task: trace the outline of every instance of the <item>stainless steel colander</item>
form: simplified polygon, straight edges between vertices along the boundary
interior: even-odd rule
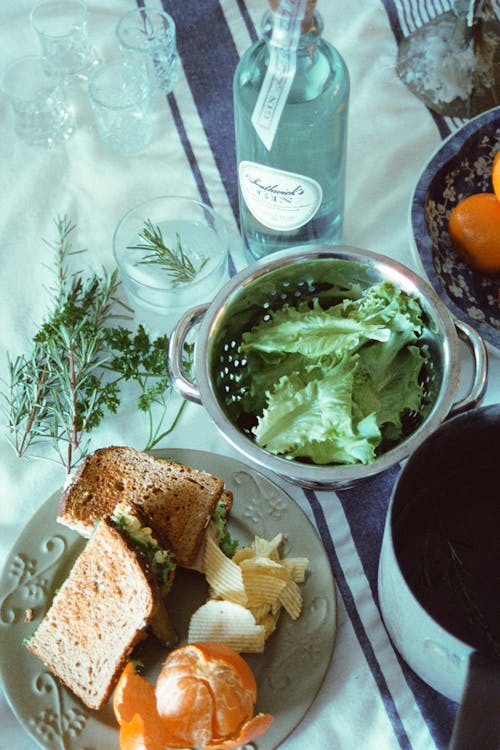
[[[451,413],[455,414],[473,407],[483,397],[487,378],[487,353],[481,338],[470,326],[454,320],[438,296],[430,286],[407,268],[386,257],[352,247],[319,245],[295,248],[277,253],[246,268],[231,279],[210,304],[193,307],[181,318],[170,337],[168,363],[171,379],[176,389],[187,399],[203,405],[226,440],[254,464],[302,486],[323,489],[348,487],[403,460]],[[276,456],[258,446],[253,439],[249,422],[238,406],[241,369],[246,363],[237,353],[243,334],[263,319],[270,311],[316,299],[325,307],[340,301],[338,290],[357,282],[364,288],[386,280],[418,299],[424,312],[426,326],[420,344],[429,348],[428,364],[422,376],[425,394],[420,412],[408,415],[402,441],[379,455],[372,463],[364,465],[334,465],[320,466]],[[461,373],[459,336],[466,341],[472,351],[473,373],[468,394],[457,401]],[[194,382],[188,378],[182,367],[183,344],[191,335],[195,336]]]

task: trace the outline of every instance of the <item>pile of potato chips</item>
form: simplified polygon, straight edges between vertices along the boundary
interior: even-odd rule
[[[302,607],[302,595],[298,584],[305,581],[308,559],[304,557],[286,557],[281,559],[279,549],[283,541],[283,534],[279,534],[269,541],[256,537],[251,545],[236,552],[232,559],[227,558],[214,541],[207,538],[204,560],[205,575],[210,588],[210,599],[193,614],[189,625],[188,642],[215,641],[229,646],[239,652],[263,652],[267,637],[274,631],[283,608],[294,621],[299,617]]]

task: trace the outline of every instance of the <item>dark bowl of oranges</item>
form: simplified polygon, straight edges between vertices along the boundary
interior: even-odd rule
[[[418,259],[431,284],[454,315],[458,318],[475,327],[486,343],[496,350],[500,350],[500,107],[495,107],[471,120],[447,138],[429,160],[415,188],[410,207],[411,234]]]

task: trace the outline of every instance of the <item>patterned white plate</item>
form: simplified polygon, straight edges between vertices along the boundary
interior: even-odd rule
[[[231,533],[244,545],[256,535],[269,538],[281,531],[287,534],[287,554],[308,556],[310,562],[308,578],[303,585],[304,607],[300,618],[294,624],[284,612],[275,634],[269,639],[263,655],[244,655],[255,673],[259,691],[257,710],[273,713],[275,719],[269,731],[252,744],[258,750],[274,750],[300,722],[320,689],[333,652],[337,623],[336,592],[328,557],[314,527],[299,506],[278,486],[234,459],[194,450],[172,449],[153,453],[223,477],[226,486],[235,493],[230,525]],[[55,522],[59,492],[44,503],[27,524],[9,554],[0,582],[0,671],[8,701],[23,727],[41,747],[50,750],[99,750],[118,747],[118,732],[110,702],[99,712],[90,711],[50,674],[39,660],[23,647],[23,640],[30,636],[48,608],[54,592],[67,575],[84,542],[76,533]],[[207,588],[202,576],[191,571],[180,570],[169,598],[169,610],[182,644],[191,613],[206,599]],[[148,677],[153,681],[167,653],[151,638],[146,640],[140,654]],[[25,622],[26,610],[32,610],[34,620]]]
[[[455,316],[475,327],[488,345],[500,350],[500,275],[489,276],[472,271],[459,257],[451,245],[448,230],[448,219],[453,208],[460,200],[476,192],[492,192],[491,169],[494,155],[500,148],[500,107],[496,107],[472,119],[446,139],[430,159],[417,183],[410,206],[410,232],[415,254],[430,282],[448,307]]]

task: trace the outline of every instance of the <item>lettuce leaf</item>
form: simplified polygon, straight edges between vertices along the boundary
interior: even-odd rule
[[[369,338],[384,342],[390,337],[390,331],[382,322],[370,324],[353,316],[341,317],[342,304],[324,311],[316,301],[312,310],[303,306],[297,308],[289,307],[276,311],[271,319],[243,335],[243,342],[241,348],[243,352],[255,351],[271,353],[298,353],[306,357],[315,359],[333,355],[341,358],[344,353],[354,351]]]
[[[216,529],[219,546],[223,553],[230,558],[234,555],[239,545],[239,541],[232,537],[227,525],[227,513],[224,504],[219,500],[216,505],[212,518],[212,522]]]
[[[331,368],[322,378],[305,383],[299,375],[287,376],[281,379],[274,390],[268,394],[268,404],[255,429],[257,443],[273,453],[296,457],[309,458],[318,464],[368,462],[373,460],[375,447],[380,441],[380,433],[373,413],[355,423],[352,411],[352,395],[355,370],[358,364],[355,358],[344,357],[337,365]]]
[[[302,302],[297,308],[288,307],[269,313],[265,319],[242,337],[240,355],[247,365],[241,371],[239,384],[243,409],[256,417],[255,438],[258,444],[273,453],[291,458],[305,458],[319,464],[338,463],[369,463],[376,458],[378,448],[384,440],[395,441],[401,437],[403,415],[410,411],[419,412],[424,392],[418,379],[426,358],[426,349],[418,344],[423,328],[423,313],[419,301],[387,282],[370,286],[356,299],[348,298],[324,311],[316,300],[311,307]]]

